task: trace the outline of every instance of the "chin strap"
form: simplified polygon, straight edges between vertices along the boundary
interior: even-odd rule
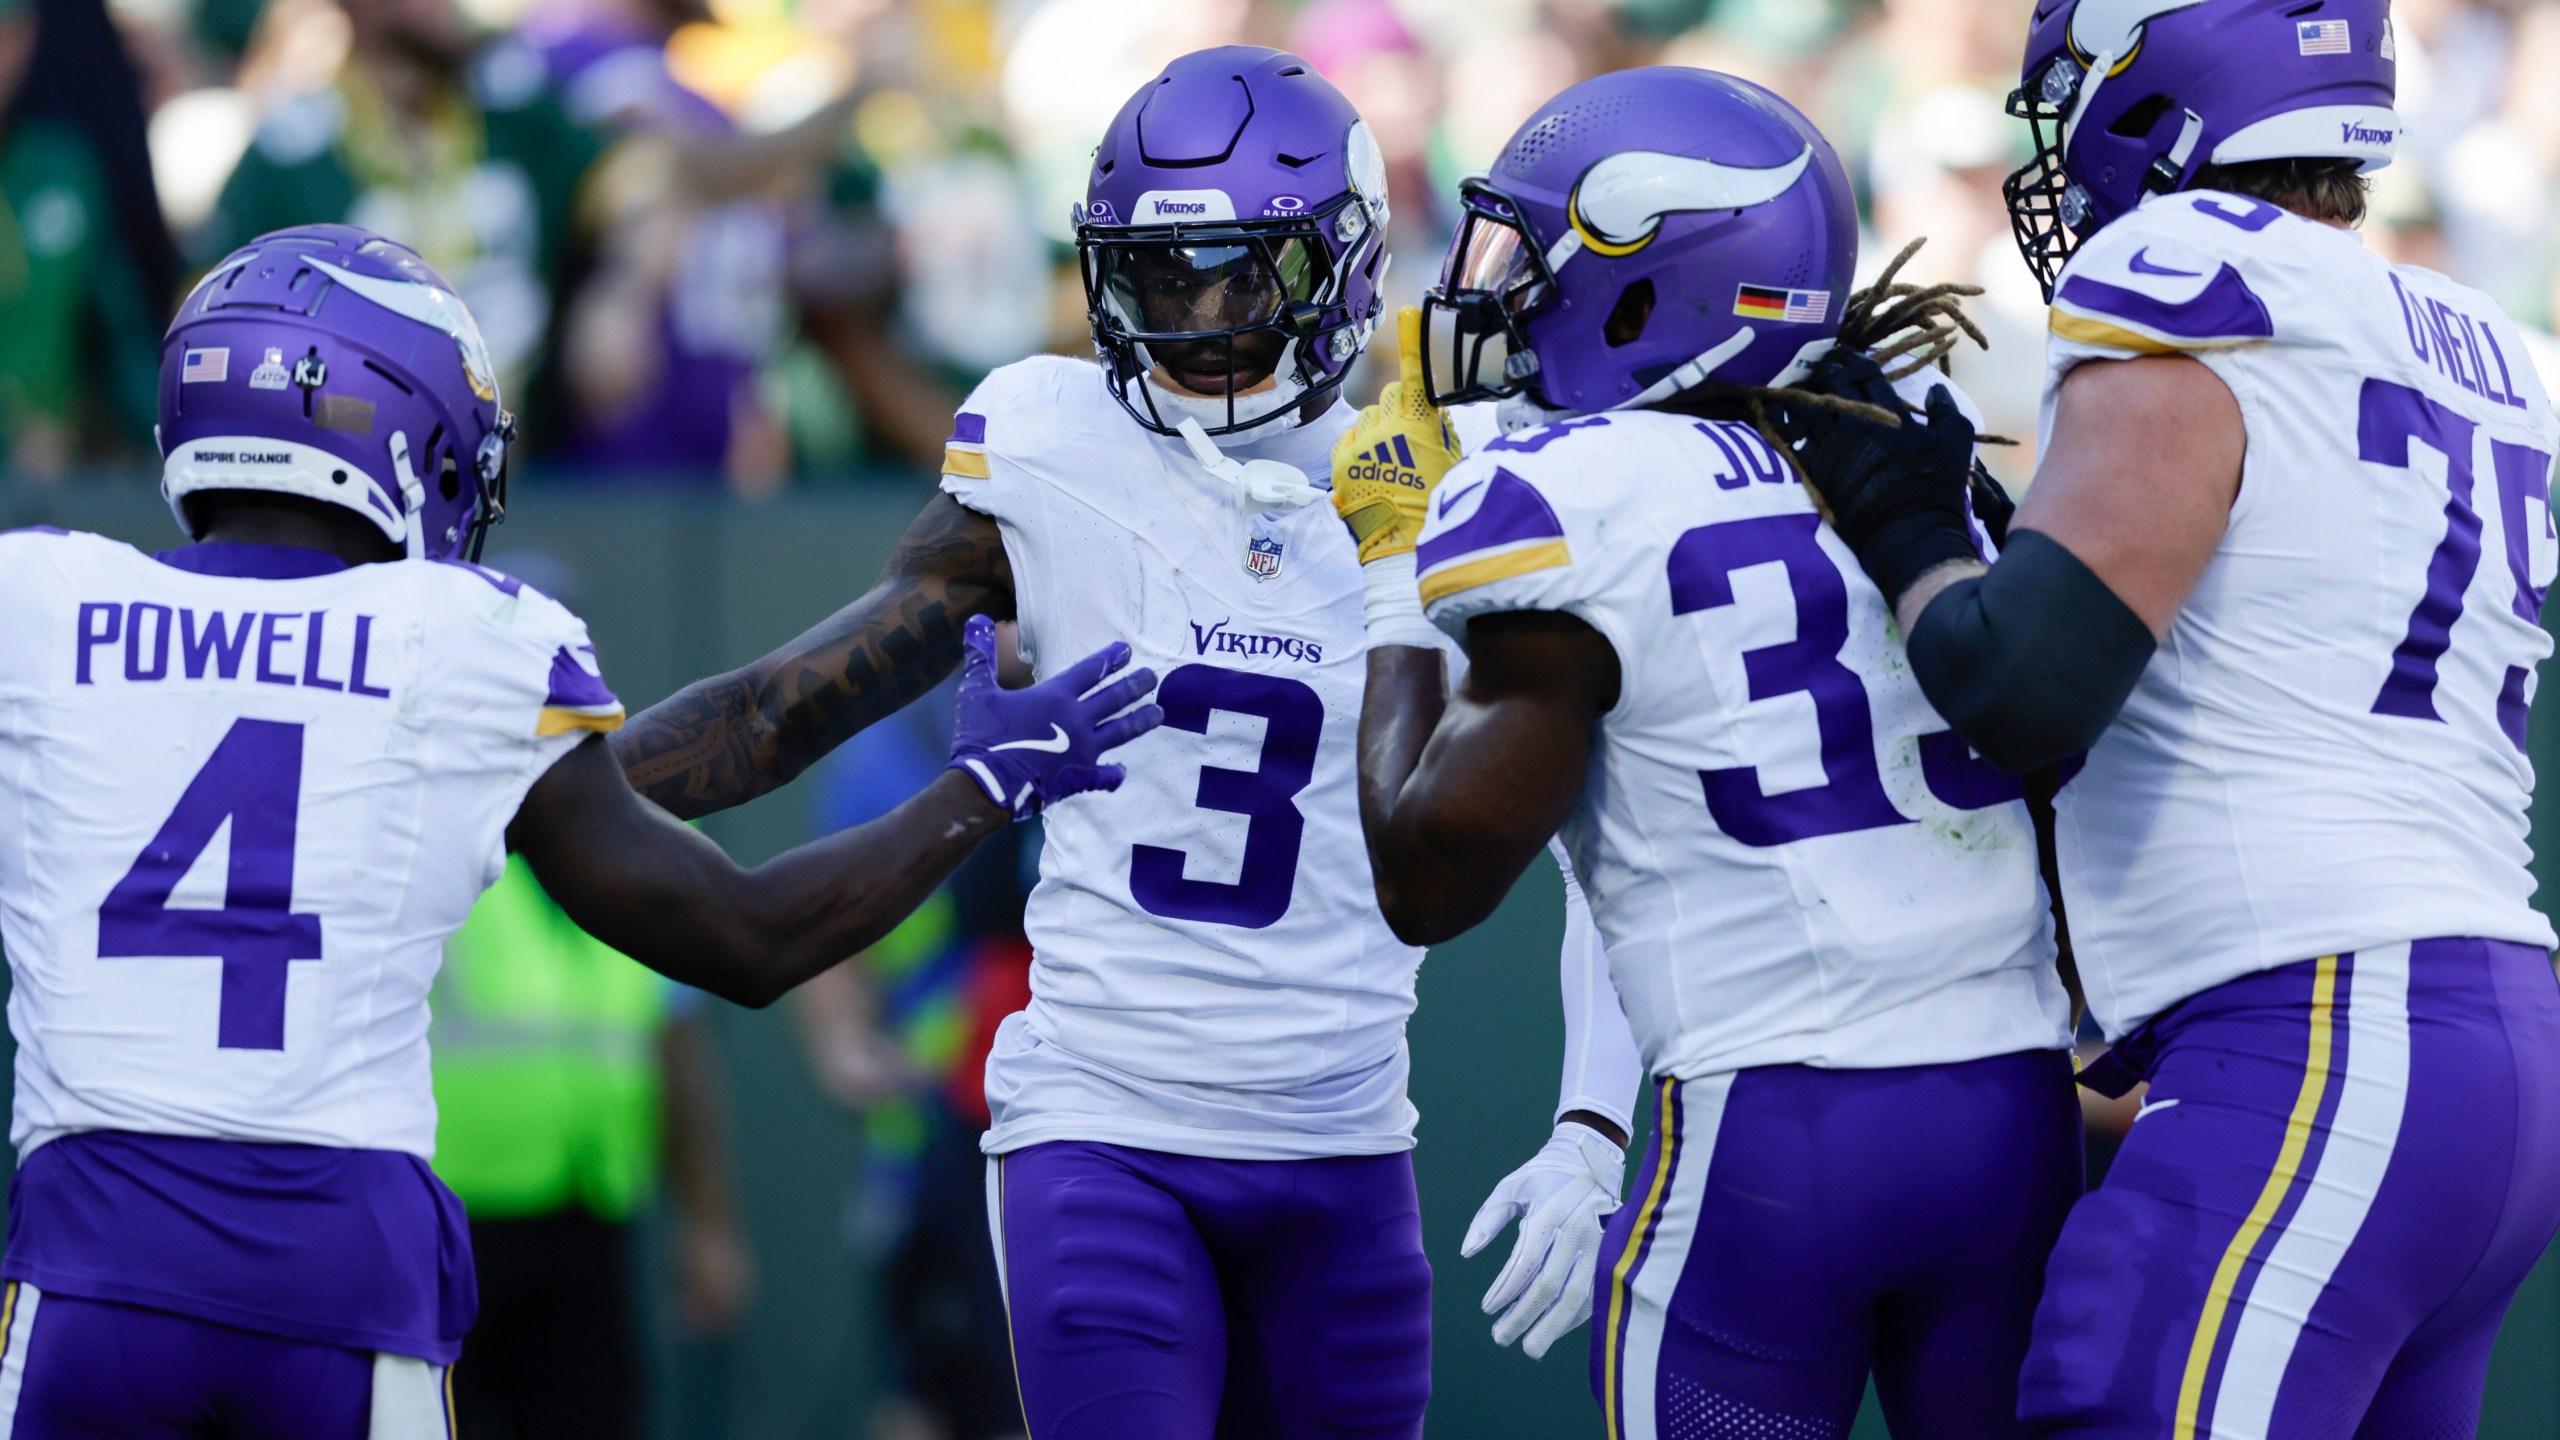
[[[1244,513],[1290,511],[1330,499],[1330,492],[1308,484],[1302,471],[1281,462],[1264,459],[1238,461],[1222,453],[1196,417],[1185,416],[1176,427],[1194,457],[1206,472],[1234,488],[1238,510]]]
[[[425,490],[412,465],[405,431],[395,431],[390,436],[389,445],[393,474],[400,485],[406,509],[404,541],[408,559],[425,559]]]
[[[1637,394],[1606,409],[1610,411],[1643,408],[1706,381],[1724,363],[1751,346],[1757,334],[1753,327],[1744,326],[1717,346],[1698,355]],[[1534,400],[1526,387],[1497,402],[1496,415],[1497,425],[1507,434],[1579,417],[1583,412],[1551,409]],[[1832,341],[1817,342],[1827,351]]]

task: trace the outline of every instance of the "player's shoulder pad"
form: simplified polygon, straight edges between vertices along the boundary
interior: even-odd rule
[[[1100,369],[1091,361],[1044,353],[1002,366],[980,381],[957,412],[943,458],[942,475],[960,481],[989,479],[993,458],[1017,459],[1046,453],[1107,412],[1111,420],[1124,420],[1104,389]]]
[[[492,568],[460,560],[427,561],[440,583],[469,598],[472,612],[491,635],[483,638],[491,647],[490,663],[503,665],[512,677],[509,684],[542,690],[536,733],[540,738],[580,731],[608,732],[620,728],[626,712],[606,683],[585,623],[566,606],[532,586]]]
[[[24,587],[41,582],[36,579],[45,569],[44,562],[49,551],[69,549],[74,537],[69,532],[47,525],[17,529],[0,530],[0,593],[24,592]]]
[[[2192,191],[2156,197],[2098,231],[2074,254],[2057,284],[2050,316],[2051,332],[2060,342],[2120,354],[2171,354],[2279,341],[2320,312],[2306,300],[2335,289],[2321,275],[2337,244],[2353,240],[2261,200],[2213,191]]]
[[[1605,428],[1610,417],[1591,417],[1523,430],[1491,441],[1461,459],[1436,486],[1415,548],[1418,579],[1426,607],[1498,582],[1571,567],[1574,557],[1560,492],[1571,492],[1581,467],[1575,464],[1592,445],[1588,433]]]
[[[125,543],[87,532],[71,531],[46,524],[14,529],[0,529],[0,580],[34,575],[41,564],[49,563],[56,571],[66,567],[81,572],[107,552],[120,552],[130,556],[140,553]]]

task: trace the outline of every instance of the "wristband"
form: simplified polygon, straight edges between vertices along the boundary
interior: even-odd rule
[[[1369,647],[1402,646],[1424,649],[1440,649],[1441,635],[1424,614],[1419,595],[1415,557],[1409,550],[1379,557],[1361,564],[1364,611]]]

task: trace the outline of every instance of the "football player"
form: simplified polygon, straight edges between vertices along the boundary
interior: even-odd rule
[[[1912,398],[1951,416],[1965,403],[1922,364],[1951,342],[1941,297],[1894,286],[1850,296],[1856,213],[1841,162],[1808,120],[1770,91],[1718,73],[1664,66],[1610,74],[1569,88],[1523,125],[1487,174],[1462,186],[1463,219],[1438,286],[1413,315],[1405,377],[1336,452],[1336,502],[1369,556],[1369,686],[1361,730],[1363,814],[1382,907],[1399,935],[1429,943],[1481,922],[1557,826],[1585,887],[1656,1092],[1656,1139],[1600,1251],[1592,1375],[1611,1439],[1846,1435],[1871,1373],[1897,1437],[2016,1435],[2016,1381],[2045,1260],[2080,1178],[2064,1001],[2029,811],[2017,782],[1973,757],[1910,681],[1881,596],[1753,417],[1836,345],[1885,347]],[[1357,460],[1365,447],[1400,443],[1446,467],[1436,406],[1499,396],[1509,433],[1447,469],[1430,494],[1372,483]],[[1471,667],[1450,695],[1425,614],[1465,643]]]
[[[1354,747],[1365,666],[1361,570],[1319,483],[1353,414],[1337,392],[1376,321],[1388,197],[1376,142],[1341,94],[1297,57],[1269,49],[1228,46],[1179,58],[1129,100],[1100,143],[1075,230],[1100,364],[1043,356],[998,369],[957,415],[941,485],[870,593],[782,650],[652,708],[616,738],[635,785],[682,815],[700,814],[768,790],[949,671],[964,616],[1008,615],[1041,674],[1096,635],[1125,635],[1164,676],[1165,730],[1137,745],[1114,815],[1068,809],[1050,817],[1026,926],[1035,951],[1031,1006],[1004,1022],[987,1063],[989,1191],[1028,1431],[1042,1439],[1418,1436],[1429,1389],[1429,1283],[1414,1190],[1404,1031],[1420,956],[1379,917],[1359,828]],[[1559,1123],[1564,1154],[1544,1155],[1506,1191],[1562,1231],[1619,1183],[1625,1131],[1596,1100]],[[1522,1270],[1571,1272],[1570,1245],[1539,1245]],[[1550,1294],[1515,1315],[1523,1329],[1551,1313]],[[1595,1067],[1631,1091],[1632,1062]],[[1379,467],[1411,477],[1411,457],[1390,452]]]
[[[500,511],[509,432],[480,333],[449,287],[409,249],[348,226],[314,226],[266,235],[221,262],[186,300],[166,337],[159,406],[165,492],[191,544],[153,556],[93,535],[31,530],[0,535],[0,930],[13,976],[15,1174],[0,1302],[0,1436],[256,1437],[260,1440],[425,1440],[450,1434],[442,1380],[477,1306],[463,1208],[433,1175],[427,996],[443,946],[512,846],[582,927],[670,977],[757,1005],[878,939],[1011,817],[1120,779],[1099,754],[1156,724],[1143,670],[1104,682],[1129,654],[1117,646],[1024,691],[995,686],[991,621],[971,636],[951,770],[891,815],[748,870],[631,790],[601,737],[623,719],[578,618],[531,588],[465,560]]]
[[[2038,8],[2013,109],[2034,122],[2038,154],[2007,186],[2023,251],[2052,296],[2041,466],[2007,550],[1987,570],[1960,538],[1955,426],[1814,416],[1810,460],[1846,536],[1898,610],[1917,682],[1972,745],[2009,770],[2088,750],[2057,803],[2061,871],[2086,995],[2114,1048],[2084,1079],[2110,1095],[2149,1081],[2141,1114],[2101,1187],[2077,1207],[2054,1256],[2023,1386],[2024,1413],[2046,1433],[2096,1437],[2469,1436],[2501,1314],[2560,1222],[2560,1003],[2549,923],[2529,905],[2527,710],[2550,641],[2538,622],[2556,553],[2548,496],[2560,429],[2514,325],[2486,295],[2364,248],[2365,172],[2389,162],[2404,127],[2394,108],[2394,38],[2385,0],[2290,5],[2242,0],[2061,0]]]

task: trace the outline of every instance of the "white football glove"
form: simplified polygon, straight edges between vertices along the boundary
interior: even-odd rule
[[[1486,1247],[1512,1219],[1523,1217],[1514,1250],[1482,1301],[1483,1312],[1498,1315],[1492,1334],[1499,1346],[1526,1335],[1522,1348],[1533,1359],[1542,1357],[1555,1341],[1584,1324],[1592,1313],[1594,1276],[1606,1218],[1620,1203],[1626,1163],[1623,1148],[1582,1124],[1563,1121],[1531,1160],[1505,1178],[1477,1212],[1461,1246],[1462,1257],[1472,1257]]]

